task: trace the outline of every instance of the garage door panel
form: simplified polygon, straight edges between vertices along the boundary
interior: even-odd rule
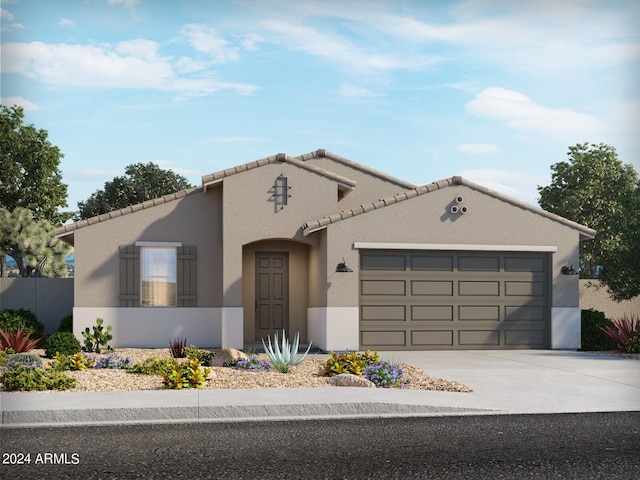
[[[505,281],[505,296],[521,296],[540,297],[544,297],[545,293],[545,283],[542,281]]]
[[[411,306],[411,320],[416,321],[453,321],[454,317],[454,310],[453,306],[450,305],[446,306]]]
[[[396,251],[361,251],[360,288],[360,317],[361,347],[373,349],[409,349],[413,350],[448,349],[547,348],[549,341],[550,303],[549,253]]]
[[[363,330],[361,333],[361,344],[363,348],[371,347],[375,347],[377,348],[381,346],[388,347],[403,347],[407,346],[406,341],[406,331],[375,331]]]
[[[403,296],[406,295],[405,281],[401,280],[366,280],[361,282],[361,295],[399,295]]]
[[[411,255],[411,269],[418,271],[420,270],[425,271],[453,271],[454,263],[454,257],[450,255],[415,255]]]
[[[472,346],[488,346],[486,345],[496,346],[500,346],[500,334],[499,330],[458,330],[458,344],[471,347]]]
[[[494,272],[498,272],[500,269],[500,256],[474,256],[460,255],[458,261],[458,271],[471,271]]]
[[[500,281],[458,281],[458,294],[465,296],[500,296]]]
[[[406,308],[403,304],[396,306],[361,306],[361,317],[363,321],[405,321]]]
[[[494,306],[458,306],[458,319],[461,321],[493,321],[498,322],[500,319],[500,308],[499,304]]]
[[[431,330],[427,331],[421,330],[411,330],[411,346],[453,346],[454,332],[453,330]]]
[[[406,255],[381,255],[363,254],[361,257],[361,269],[366,270],[406,270]]]
[[[545,309],[543,305],[520,305],[516,306],[505,306],[505,320],[510,322],[517,321],[538,321],[543,322],[545,318]]]
[[[505,344],[512,346],[526,346],[530,345],[539,346],[544,346],[546,338],[545,330],[507,330],[505,333]]]
[[[545,262],[543,257],[513,257],[507,256],[505,259],[505,271],[509,272],[513,271],[522,272],[545,272]]]
[[[453,296],[454,282],[452,281],[429,281],[415,280],[411,282],[411,294],[415,296],[425,295],[426,296]]]

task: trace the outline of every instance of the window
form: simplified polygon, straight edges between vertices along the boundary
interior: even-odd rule
[[[142,306],[177,306],[177,248],[172,246],[145,247],[141,247],[141,272],[140,301]]]

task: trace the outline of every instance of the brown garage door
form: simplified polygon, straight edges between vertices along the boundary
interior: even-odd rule
[[[360,253],[360,348],[365,349],[397,350],[547,348],[549,343],[549,255],[544,253],[494,252],[373,251],[365,250]]]

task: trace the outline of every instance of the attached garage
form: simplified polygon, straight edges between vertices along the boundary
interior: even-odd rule
[[[360,250],[359,281],[359,337],[361,349],[384,350],[487,349],[549,348],[550,342],[551,251],[534,251]]]

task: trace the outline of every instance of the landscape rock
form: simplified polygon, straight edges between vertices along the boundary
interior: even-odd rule
[[[210,363],[212,367],[222,367],[225,362],[232,360],[241,360],[249,358],[244,352],[231,348],[224,348],[217,352],[215,356],[212,358]]]
[[[352,387],[373,388],[377,388],[375,384],[369,380],[360,376],[352,374],[344,373],[332,377],[328,380],[330,384],[335,386]]]

